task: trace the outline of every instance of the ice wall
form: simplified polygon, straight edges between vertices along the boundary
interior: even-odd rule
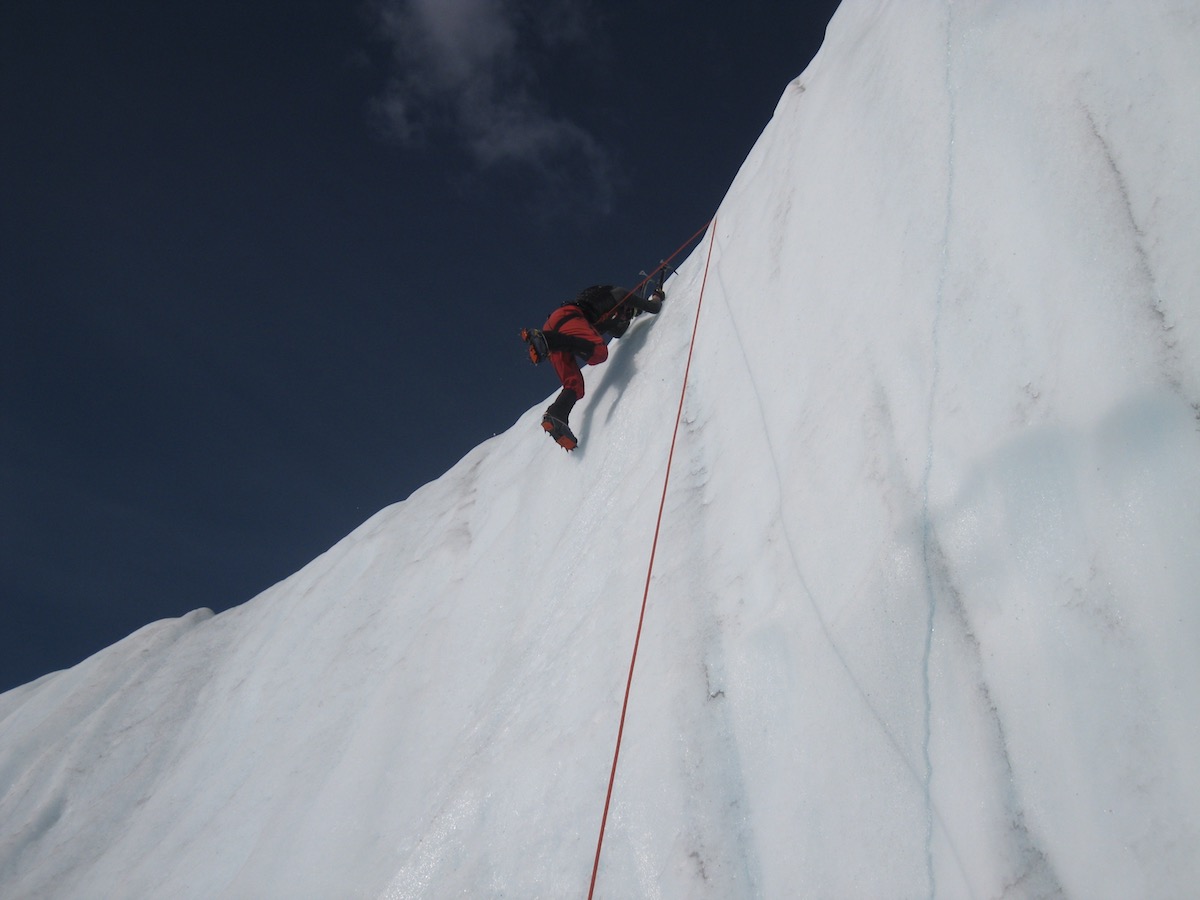
[[[263,897],[581,896],[586,891],[705,256],[713,252],[598,884],[600,897],[1185,896],[1200,880],[1200,424],[1200,173],[1200,16],[1185,2],[847,2],[832,20],[822,53],[787,89],[696,252],[670,283],[665,313],[640,319],[604,366],[588,372],[589,393],[572,418],[582,449],[564,455],[537,428],[541,405],[406,501],[384,510],[293,577],[229,613],[154,624],[75,668],[0,696],[0,892],[6,896]]]

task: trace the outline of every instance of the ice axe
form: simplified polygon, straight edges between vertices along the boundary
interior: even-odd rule
[[[668,264],[665,260],[661,260],[659,265],[654,271],[658,274],[656,290],[662,291],[665,280],[668,274],[676,274],[676,269]],[[638,273],[648,281],[653,277],[653,273],[648,273],[643,270]]]

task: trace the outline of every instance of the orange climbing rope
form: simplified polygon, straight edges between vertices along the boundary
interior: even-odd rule
[[[648,274],[634,288],[627,292],[615,306],[598,319],[597,324],[603,322],[616,313],[624,303],[637,293],[657,274],[665,268],[669,267],[674,259],[701,236],[711,223],[711,220],[698,230]]]
[[[604,835],[612,796],[634,672],[646,610],[657,545],[661,528],[671,469],[683,408],[704,295],[715,239],[717,221],[715,216],[711,222],[710,242],[701,286],[683,379],[683,383],[667,462],[667,466],[650,556],[644,591],[629,670],[610,775],[599,833],[588,895],[589,900],[593,898],[595,889]],[[695,235],[688,242],[695,240]]]

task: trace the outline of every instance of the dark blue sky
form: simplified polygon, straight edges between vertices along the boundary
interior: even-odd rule
[[[69,665],[159,618],[238,605],[298,569],[378,510],[407,496],[558,388],[550,372],[530,366],[516,334],[588,283],[632,282],[709,219],[785,88],[815,54],[837,2],[645,3],[578,0],[324,0],[200,3],[7,1],[0,9],[0,564],[0,691]]]

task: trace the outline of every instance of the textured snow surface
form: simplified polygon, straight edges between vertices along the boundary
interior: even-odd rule
[[[537,427],[543,403],[405,501],[384,510],[298,573],[238,609],[153,624],[79,665],[0,696],[0,896],[19,898],[579,897],[586,894],[705,255],[713,251],[596,893],[603,897],[1187,897],[1200,886],[1200,217],[1200,11],[1193,1],[1005,3],[847,0],[832,21],[822,53],[791,86],[721,205],[716,226],[670,283],[664,314],[640,319],[589,381],[572,421],[583,446],[565,455]]]

